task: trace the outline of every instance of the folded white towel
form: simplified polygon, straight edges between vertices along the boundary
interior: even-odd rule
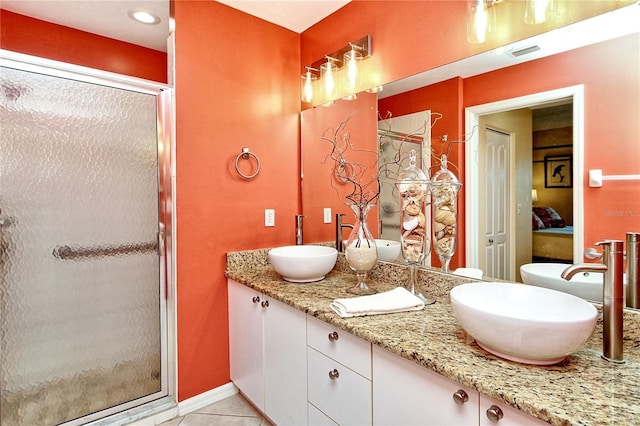
[[[415,311],[423,309],[425,305],[421,299],[414,295],[403,287],[398,287],[389,291],[372,295],[348,298],[335,299],[330,305],[331,309],[343,318],[359,316],[383,314],[410,311]]]

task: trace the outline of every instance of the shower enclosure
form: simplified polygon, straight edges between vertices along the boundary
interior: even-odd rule
[[[1,425],[34,424],[81,424],[110,417],[110,425],[135,413],[145,412],[141,407],[170,403],[167,319],[169,262],[170,194],[168,126],[170,91],[160,85],[35,59],[0,51],[0,369]]]

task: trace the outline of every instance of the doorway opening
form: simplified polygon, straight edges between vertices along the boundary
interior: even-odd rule
[[[584,115],[583,86],[579,85],[466,108],[466,132],[472,136],[467,144],[465,153],[466,177],[466,219],[467,233],[466,250],[467,266],[486,270],[486,223],[487,217],[484,209],[488,182],[486,176],[486,167],[483,159],[486,155],[483,142],[486,124],[483,128],[483,117],[488,115],[523,109],[535,109],[565,103],[571,103],[573,123],[571,134],[573,141],[569,156],[571,160],[571,171],[565,175],[566,183],[570,179],[573,190],[572,210],[573,214],[573,240],[571,246],[571,262],[582,258],[583,238],[583,187]],[[508,267],[503,268],[505,276],[492,276],[485,273],[488,277],[517,281],[519,277],[519,265],[530,262],[532,254],[531,212],[534,183],[532,174],[534,165],[531,142],[527,154],[517,156],[512,148],[509,157],[509,186],[502,212],[508,221],[508,242],[510,249],[504,253],[504,262],[508,262]],[[528,165],[522,168],[521,163],[528,161]],[[527,235],[523,233],[527,226],[529,230]],[[511,134],[507,129],[499,129]]]

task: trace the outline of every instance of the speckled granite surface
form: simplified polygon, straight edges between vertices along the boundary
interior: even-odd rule
[[[585,347],[559,364],[551,366],[531,366],[504,360],[484,351],[456,324],[448,293],[453,286],[473,280],[426,270],[420,271],[421,290],[424,294],[435,298],[438,302],[426,307],[424,311],[342,319],[330,310],[329,304],[334,298],[351,297],[344,289],[355,284],[355,275],[350,272],[341,254],[333,271],[322,281],[310,284],[295,284],[281,280],[268,263],[266,250],[228,253],[227,276],[234,280],[362,338],[480,392],[554,425],[629,425],[640,424],[640,314],[636,312],[625,312],[625,364],[614,364],[601,359],[602,341],[601,317],[592,337]],[[371,273],[369,282],[380,291],[390,290],[409,277],[405,267],[380,262]]]

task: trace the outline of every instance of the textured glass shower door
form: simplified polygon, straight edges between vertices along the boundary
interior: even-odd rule
[[[139,91],[6,67],[0,67],[0,297],[1,425],[56,424],[77,419],[80,424],[166,395],[166,358],[163,354],[163,319],[166,309],[163,262],[158,246],[161,218],[159,187],[158,95]]]

